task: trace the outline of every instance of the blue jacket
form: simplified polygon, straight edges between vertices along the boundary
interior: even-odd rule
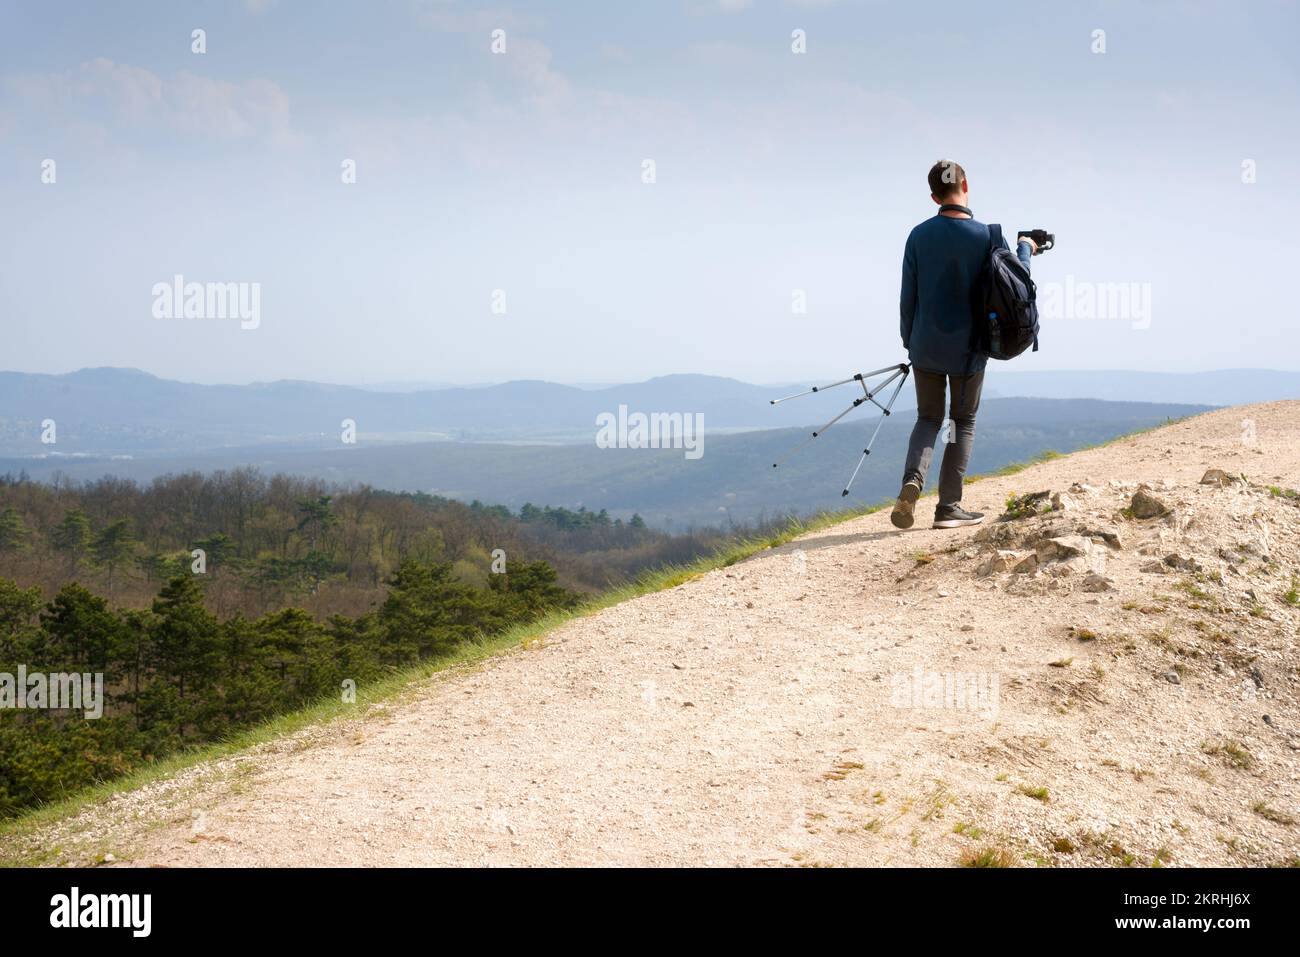
[[[981,354],[971,355],[972,290],[988,257],[989,236],[987,226],[977,220],[936,215],[916,226],[909,235],[904,250],[900,304],[902,342],[915,369],[952,375],[983,372],[987,358]],[[1028,270],[1032,247],[1025,241],[1018,243],[1017,256]]]

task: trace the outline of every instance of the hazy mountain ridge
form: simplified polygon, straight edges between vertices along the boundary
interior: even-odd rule
[[[95,479],[106,473],[146,482],[163,474],[255,466],[265,473],[279,472],[396,490],[421,491],[518,508],[525,503],[605,510],[625,520],[637,511],[653,526],[669,528],[742,522],[877,501],[896,493],[911,422],[909,415],[896,416],[886,423],[847,500],[839,495],[878,416],[859,409],[775,469],[772,465],[809,436],[807,427],[705,436],[702,458],[688,461],[681,449],[617,449],[596,447],[594,442],[558,445],[436,442],[374,444],[362,437],[356,446],[343,446],[335,436],[317,440],[313,447],[285,448],[247,447],[180,455],[117,460],[106,457],[85,458],[0,458],[0,473],[25,471],[34,478],[48,479],[57,472],[74,479]],[[988,472],[1049,450],[1067,452],[1205,410],[1201,406],[995,397],[982,404],[971,472]]]
[[[355,420],[358,430],[371,436],[419,433],[425,437],[518,439],[541,438],[557,433],[573,439],[594,434],[596,416],[624,404],[643,411],[702,412],[709,427],[729,429],[778,427],[802,424],[809,411],[771,405],[772,389],[709,376],[667,376],[640,383],[593,390],[535,380],[519,380],[493,386],[395,393],[309,382],[287,381],[241,386],[188,384],[163,380],[137,370],[90,369],[58,376],[0,372],[0,453],[12,455],[48,453],[52,451],[148,454],[266,443],[293,443],[324,434],[338,436],[343,418]],[[40,443],[40,423],[48,418],[58,423],[59,449]]]
[[[294,380],[246,385],[204,385],[166,380],[135,369],[95,368],[59,375],[0,372],[0,456],[92,454],[148,456],[262,445],[293,446],[338,440],[344,419],[354,420],[359,434],[373,442],[435,440],[588,442],[595,433],[596,416],[627,404],[631,411],[701,413],[708,430],[774,429],[822,424],[860,395],[852,385],[773,407],[769,400],[813,384],[756,385],[722,377],[693,374],[669,375],[617,386],[589,388],[520,379],[496,385],[399,392]],[[1017,372],[994,367],[984,386],[989,399],[1021,395],[1210,405],[1260,401],[1300,396],[1300,373],[1263,370],[1227,370],[1198,374],[1103,372]],[[41,443],[42,421],[55,421],[58,441],[54,446]],[[895,408],[906,409],[914,405],[910,383],[901,393]]]

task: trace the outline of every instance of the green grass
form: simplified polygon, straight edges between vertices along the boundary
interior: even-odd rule
[[[992,473],[992,477],[1005,477],[1017,474],[1033,466],[1065,457],[1063,453],[1053,450],[1046,450],[1025,461],[1018,463],[1012,463],[1003,467]],[[1108,441],[1118,441],[1129,436],[1121,436]],[[1075,451],[1085,451],[1089,448],[1101,446],[1089,446]],[[1102,446],[1110,443],[1101,443]],[[1141,433],[1131,433],[1135,435]]]
[[[1193,582],[1189,580],[1183,580],[1173,586],[1176,589],[1184,592],[1191,597],[1198,600],[1203,601],[1209,600],[1212,596]]]
[[[1208,742],[1202,744],[1202,751],[1207,754],[1220,757],[1228,764],[1242,770],[1249,770],[1255,765],[1255,758],[1245,746],[1236,741],[1228,741],[1216,744],[1212,744]]]
[[[973,850],[963,853],[959,860],[959,866],[970,868],[1011,868],[1017,866],[1017,860],[1013,853],[1002,848],[994,846],[990,846],[977,850]]]
[[[1051,510],[1051,503],[1044,492],[1020,494],[1019,496],[1012,494],[1008,496],[1004,504],[1004,511],[1001,518],[1010,521],[1037,515]]]
[[[1251,809],[1257,814],[1265,819],[1277,824],[1288,826],[1294,825],[1296,820],[1283,812],[1277,811],[1261,800],[1254,803]]]

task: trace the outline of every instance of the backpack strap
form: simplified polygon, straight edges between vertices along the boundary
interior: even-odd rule
[[[1004,241],[1000,224],[988,224],[990,247],[990,252],[1002,248]]]

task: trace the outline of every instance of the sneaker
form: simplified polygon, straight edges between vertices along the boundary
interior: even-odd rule
[[[973,512],[967,512],[958,505],[940,506],[936,509],[933,528],[938,529],[954,528],[979,524],[985,519],[983,513]]]
[[[901,529],[910,528],[914,522],[914,505],[920,495],[921,487],[919,483],[909,480],[903,485],[891,515],[891,520],[894,526]]]

